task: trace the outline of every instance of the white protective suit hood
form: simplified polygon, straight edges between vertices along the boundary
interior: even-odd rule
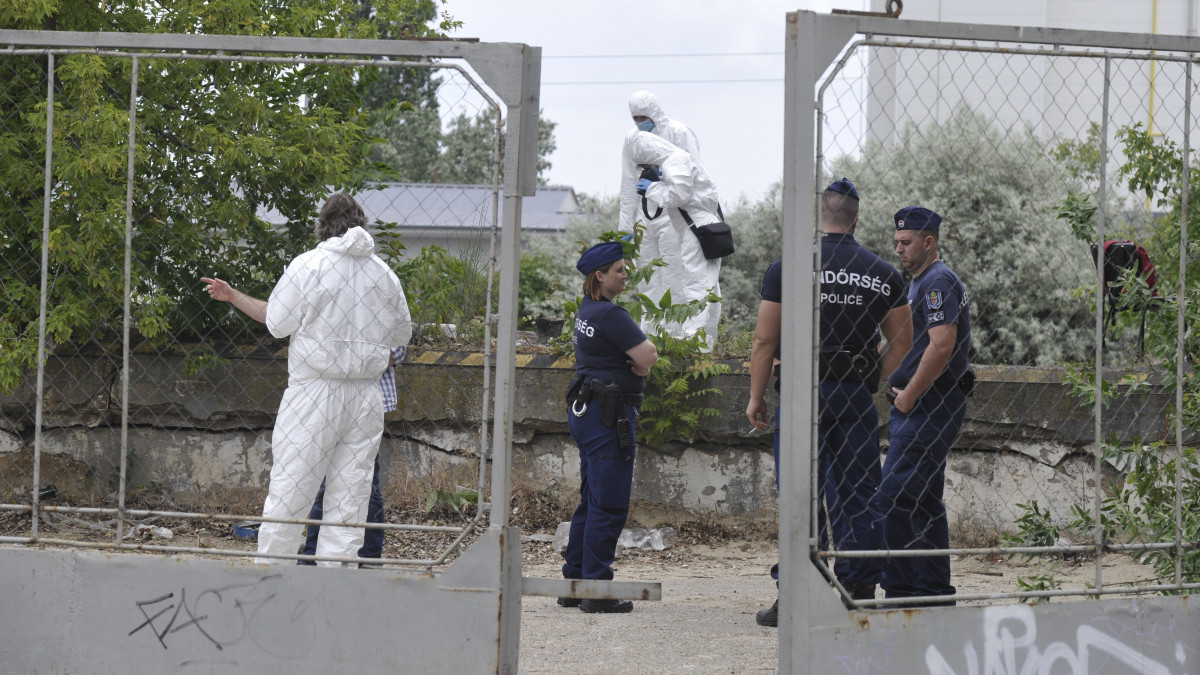
[[[411,319],[403,290],[394,272],[373,253],[373,238],[363,227],[353,227],[341,236],[328,239],[293,260],[271,294],[267,307],[266,324],[275,337],[291,336],[289,347],[289,385],[319,379],[378,379],[388,365],[391,347],[407,344],[411,336]]]
[[[662,180],[650,184],[646,191],[645,198],[651,207],[685,209],[698,225],[717,222],[718,197],[716,188],[698,160],[682,149],[651,133],[640,131],[626,136],[626,153],[636,165],[657,165],[662,173]],[[678,224],[681,229],[686,227],[681,219]],[[673,222],[678,215],[670,214]]]
[[[374,254],[374,245],[372,236],[362,227],[352,227],[343,236],[329,238],[317,244],[317,249],[340,252],[355,257],[365,257]]]
[[[640,90],[631,95],[629,102],[630,117],[644,116],[649,118],[655,122],[655,127],[661,126],[667,126],[670,120],[666,115],[654,94],[648,91]]]
[[[640,131],[626,135],[626,153],[636,165],[649,165],[660,166],[666,162],[673,153],[682,149],[652,133]]]

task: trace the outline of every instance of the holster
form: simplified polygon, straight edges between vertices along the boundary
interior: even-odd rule
[[[607,427],[616,427],[618,434],[618,446],[623,450],[630,450],[636,446],[631,422],[627,413],[627,406],[640,407],[643,401],[643,395],[622,393],[617,383],[603,383],[593,378],[587,388],[592,399],[597,401],[599,406],[600,421]]]
[[[576,404],[586,405],[590,400],[591,394],[591,390],[584,387],[584,377],[577,375],[570,383],[566,391],[565,400],[568,406]]]
[[[590,391],[594,399],[598,399],[600,416],[600,420],[605,426],[612,427],[616,425],[621,407],[620,402],[621,395],[619,385],[615,383],[602,383],[594,378],[590,384]]]

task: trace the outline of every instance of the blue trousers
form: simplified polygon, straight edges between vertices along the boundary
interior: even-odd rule
[[[880,456],[878,440],[878,415],[869,386],[861,382],[822,381],[820,385],[818,407],[818,503],[823,500],[828,510],[828,521],[824,511],[818,512],[819,544],[822,549],[827,548],[831,535],[835,550],[878,550],[882,548],[880,517],[873,501],[881,479]],[[879,583],[883,573],[882,560],[837,558],[834,567],[835,576],[844,584],[865,586]],[[779,435],[777,431],[775,441],[776,483],[779,475]],[[777,407],[776,422],[778,430],[779,414]]]
[[[381,495],[379,461],[376,457],[366,520],[369,523],[385,523],[384,504]],[[385,531],[381,529],[366,528],[363,544],[358,553],[359,558],[382,558]],[[315,555],[316,548],[320,529],[320,525],[308,525],[307,530],[307,537],[301,555]],[[325,484],[323,480],[308,518],[312,520],[322,519]],[[298,561],[298,564],[315,565],[315,561]]]
[[[611,568],[619,536],[626,522],[629,510],[636,447],[622,451],[619,447],[616,427],[605,427],[600,420],[599,405],[591,404],[581,418],[568,411],[568,425],[579,450],[580,462],[580,502],[573,514],[562,573],[565,578],[611,580],[614,576]],[[631,433],[636,438],[636,407],[625,406]]]
[[[883,468],[883,478],[877,497],[877,508],[883,516],[885,545],[888,550],[919,549],[945,549],[949,547],[948,522],[943,498],[945,469],[948,454],[965,420],[966,400],[961,391],[947,393],[927,392],[907,416],[892,407],[888,423],[890,445]],[[888,598],[955,594],[956,588],[950,584],[950,563],[948,554],[922,557],[893,557],[885,560],[883,587]]]

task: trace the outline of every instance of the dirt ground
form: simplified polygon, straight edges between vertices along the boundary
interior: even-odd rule
[[[617,560],[616,580],[661,581],[662,601],[636,603],[633,613],[620,615],[590,614],[557,606],[554,598],[524,597],[522,603],[519,671],[523,673],[615,673],[636,670],[642,673],[734,673],[775,672],[778,661],[778,630],[756,625],[755,613],[773,604],[777,591],[768,573],[778,554],[773,541],[688,546],[656,553],[639,552]],[[1039,573],[1040,564],[973,556],[952,558],[952,579],[960,594],[997,593],[1016,590],[1016,579]],[[1118,554],[1102,558],[1105,585],[1150,581],[1153,570]],[[1054,574],[1066,588],[1083,588],[1096,581],[1095,559],[1083,557],[1060,563]],[[537,550],[549,544],[525,542],[526,557],[538,560],[524,563],[524,576],[560,577],[558,556]],[[1073,598],[1055,602],[1078,601]],[[961,604],[985,604],[980,601]]]

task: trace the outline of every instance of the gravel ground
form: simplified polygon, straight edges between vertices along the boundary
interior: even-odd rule
[[[584,614],[577,609],[558,607],[553,598],[525,597],[522,602],[519,672],[525,673],[618,673],[636,670],[640,673],[739,673],[775,672],[778,661],[778,630],[756,625],[754,613],[771,605],[777,591],[767,572],[778,556],[775,542],[733,542],[713,546],[691,545],[656,553],[637,552],[614,564],[617,580],[661,581],[662,601],[636,603],[632,614]],[[1014,591],[1017,578],[1037,574],[1041,565],[1015,558],[953,557],[951,578],[961,594]],[[1153,578],[1152,569],[1121,555],[1105,555],[1102,561],[1105,584],[1144,582]],[[525,576],[559,577],[559,561],[547,545],[526,542]],[[1080,558],[1060,562],[1055,574],[1066,588],[1082,588],[1095,581],[1095,558]]]
[[[702,546],[620,559],[615,566],[617,580],[662,581],[662,601],[636,603],[630,614],[585,614],[577,609],[558,607],[554,598],[524,597],[522,603],[519,671],[523,673],[608,673],[636,671],[642,673],[736,673],[775,672],[777,661],[777,631],[756,625],[754,614],[773,603],[776,589],[767,573],[777,554],[773,545],[757,542],[716,547]],[[525,576],[560,577],[559,561],[548,560],[524,565]]]

